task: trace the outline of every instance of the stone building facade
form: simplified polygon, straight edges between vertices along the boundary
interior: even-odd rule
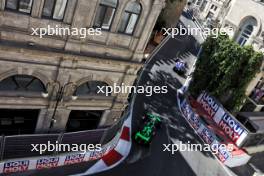
[[[223,17],[223,9],[227,8],[226,7],[226,4],[231,0],[193,0],[191,4],[191,8],[194,9],[194,15],[203,27],[214,27],[217,23],[219,19],[222,15]]]
[[[1,125],[8,125],[24,123],[28,120],[23,114],[26,109],[33,115],[33,110],[37,110],[37,114],[34,118],[34,133],[59,132],[67,130],[70,120],[76,127],[89,122],[83,121],[74,121],[76,114],[97,114],[96,124],[90,129],[111,125],[119,119],[126,104],[128,94],[112,94],[108,96],[102,96],[95,94],[95,86],[100,85],[112,86],[116,84],[132,85],[142,64],[143,54],[156,21],[164,5],[164,0],[55,0],[0,0],[0,114],[5,114],[9,117],[10,112],[18,112],[9,119],[5,117],[1,118]],[[84,28],[88,29],[96,27],[102,29],[100,36],[88,35],[85,39],[79,35],[72,35],[40,36],[32,35],[34,29],[47,28],[48,26],[55,28]],[[77,93],[78,98],[71,98]]]

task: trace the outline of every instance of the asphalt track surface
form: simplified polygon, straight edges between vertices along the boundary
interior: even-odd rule
[[[137,176],[159,176],[163,175],[170,176],[191,176],[196,175],[192,169],[179,152],[172,154],[164,150],[163,144],[172,144],[173,139],[176,138],[182,141],[201,142],[194,132],[189,126],[185,120],[180,114],[177,106],[176,89],[180,88],[185,78],[174,73],[172,69],[175,63],[175,60],[179,57],[187,62],[190,68],[196,57],[200,47],[196,40],[191,36],[178,36],[175,38],[171,38],[166,42],[145,67],[139,81],[138,85],[167,86],[168,88],[168,93],[164,94],[153,94],[151,97],[143,94],[137,94],[135,98],[134,110],[132,115],[133,119],[132,126],[133,131],[136,131],[141,122],[141,117],[147,112],[151,112],[160,115],[163,120],[163,126],[157,133],[150,146],[150,147],[141,146],[133,142],[132,149],[127,159],[123,163],[111,170],[98,174],[94,174],[97,176]],[[204,155],[211,157],[209,153]]]

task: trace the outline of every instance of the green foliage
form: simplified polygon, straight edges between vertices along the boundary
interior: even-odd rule
[[[245,99],[245,93],[249,83],[255,76],[260,70],[261,65],[263,58],[263,54],[258,52],[254,51],[252,47],[248,46],[242,47],[233,41],[228,38],[230,37],[223,35],[218,36],[220,37],[214,38],[210,37],[204,42],[203,46],[203,50],[197,62],[196,69],[193,75],[193,80],[190,86],[190,91],[193,96],[197,97],[201,92],[201,91],[205,90],[220,100],[228,110],[235,111],[242,105]]]

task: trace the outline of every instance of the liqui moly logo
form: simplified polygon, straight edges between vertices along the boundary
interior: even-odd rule
[[[226,113],[225,113],[222,118],[222,119],[219,124],[219,125],[230,138],[235,142],[237,141],[240,136],[241,136],[244,131],[244,130],[236,120],[231,117],[231,116]]]
[[[103,147],[105,148],[101,148],[103,149],[99,151],[95,151],[91,152],[89,159],[90,160],[95,160],[100,158],[104,156],[104,153],[105,155],[108,150],[108,148],[107,147]]]
[[[27,171],[29,166],[29,160],[25,160],[21,161],[7,162],[4,164],[3,173],[7,173],[20,172]]]
[[[202,130],[202,131],[201,135],[205,142],[209,144],[210,144],[214,141],[214,137],[209,129],[205,128]]]
[[[66,156],[64,163],[66,165],[77,163],[79,163],[83,161],[85,156],[85,154],[72,154],[74,155],[70,155]]]
[[[37,160],[36,168],[38,169],[51,168],[56,167],[58,166],[59,158],[60,157],[54,157],[50,158],[45,158]]]
[[[199,99],[198,100],[200,104],[201,104],[204,109],[208,114],[212,119],[218,110],[219,108],[219,107],[218,103],[214,100],[215,99],[206,93],[202,93],[204,94],[201,94]]]

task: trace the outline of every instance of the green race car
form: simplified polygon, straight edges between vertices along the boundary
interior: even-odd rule
[[[147,144],[147,145],[151,143],[153,137],[156,133],[156,128],[160,127],[161,123],[161,118],[159,116],[148,113],[144,116],[143,117],[144,124],[143,126],[140,130],[136,132],[135,137],[135,141],[140,144]]]

